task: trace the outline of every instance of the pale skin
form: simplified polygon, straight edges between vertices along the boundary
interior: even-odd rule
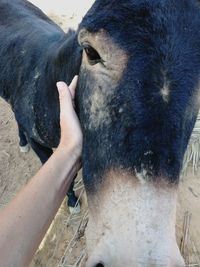
[[[65,83],[61,82],[57,83],[60,102],[60,114],[61,136],[60,144],[49,160],[42,167],[39,171],[5,208],[0,211],[0,267],[23,267],[28,266],[33,256],[44,236],[64,198],[72,180],[77,172],[80,168],[80,159],[82,148],[82,134],[79,122],[73,107],[73,101],[77,79],[76,75],[68,88]]]

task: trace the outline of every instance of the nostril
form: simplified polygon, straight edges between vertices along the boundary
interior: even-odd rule
[[[103,263],[99,263],[94,266],[95,267],[105,267]]]

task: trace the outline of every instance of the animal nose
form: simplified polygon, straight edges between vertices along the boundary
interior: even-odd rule
[[[108,265],[103,264],[105,263],[99,262],[98,263],[94,263],[89,265],[88,267],[105,267]]]
[[[89,258],[86,267],[110,267],[108,266],[117,267],[125,267],[123,266],[130,267],[142,267],[140,266],[147,267],[151,266],[158,267],[185,267],[185,264],[183,259],[181,255],[175,253],[175,255],[171,255],[165,259],[160,259],[159,256],[156,258],[137,257],[135,254],[133,258],[129,256],[122,257],[118,258],[114,257],[110,258],[110,257],[106,258],[99,255],[95,257]],[[103,257],[103,261],[101,260]]]
[[[102,263],[98,263],[93,266],[94,267],[104,267],[106,266]]]
[[[170,264],[170,267],[185,267],[185,265],[183,261],[173,264]],[[107,265],[105,265],[102,263],[97,263],[95,264],[89,265],[89,267],[107,267]],[[149,266],[147,262],[145,265],[145,266]],[[158,266],[162,266],[160,265],[155,265]],[[166,267],[169,267],[167,264]]]

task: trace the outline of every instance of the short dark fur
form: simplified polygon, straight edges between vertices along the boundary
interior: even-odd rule
[[[94,191],[105,171],[114,168],[122,168],[132,172],[146,170],[150,177],[164,176],[170,182],[177,182],[184,154],[196,117],[199,108],[196,98],[198,92],[200,63],[200,14],[195,0],[179,0],[128,0],[97,0],[83,20],[80,28],[84,27],[93,33],[103,28],[111,37],[129,56],[128,64],[124,72],[123,77],[108,104],[112,120],[110,125],[103,124],[97,129],[88,130],[89,116],[87,112],[87,104],[95,81],[83,68],[80,74],[77,103],[84,134],[83,166],[85,183],[88,190]],[[75,33],[71,32],[67,35],[55,24],[34,6],[23,0],[8,1],[2,0],[0,4],[0,53],[1,57],[0,68],[0,95],[10,102],[19,124],[32,142],[50,148],[56,146],[59,141],[58,97],[55,82],[62,79],[68,83],[77,72],[78,74],[81,61],[81,50],[78,46]],[[159,92],[167,80],[170,91],[169,103],[165,103]],[[119,107],[123,107],[123,112],[119,113]]]
[[[72,31],[66,34],[52,21],[37,8],[27,1],[21,0],[2,0],[0,3],[0,55],[1,59],[0,66],[0,95],[10,103],[14,112],[18,122],[29,137],[42,144],[49,147],[56,147],[59,141],[59,114],[58,95],[56,87],[56,81],[63,80],[69,83],[75,74],[78,74],[81,60],[81,50],[77,42],[76,33]],[[34,124],[37,132],[33,132]]]
[[[78,44],[75,31],[69,31],[66,35],[59,27],[37,8],[26,0],[1,0],[0,5],[0,94],[4,99],[10,103],[15,115],[19,128],[20,145],[24,146],[28,141],[43,163],[49,158],[52,153],[52,148],[57,146],[60,138],[58,93],[56,87],[56,82],[60,80],[70,83],[74,75],[78,74],[81,62],[82,51]],[[72,203],[74,201],[72,196]]]
[[[97,0],[81,23],[80,28],[85,28],[94,33],[103,28],[108,33],[115,43],[127,52],[129,59],[127,67],[115,93],[108,104],[112,120],[111,125],[102,125],[97,129],[88,129],[89,120],[84,101],[89,98],[92,91],[92,86],[95,82],[85,71],[81,71],[78,98],[80,116],[84,131],[84,139],[83,161],[85,182],[87,189],[93,191],[95,186],[99,184],[96,177],[103,177],[105,171],[114,168],[123,168],[134,173],[146,170],[150,179],[162,176],[171,182],[176,183],[181,169],[183,158],[194,123],[198,112],[197,95],[199,88],[200,60],[200,13],[195,0],[180,0],[123,0]],[[160,92],[166,81],[169,85],[170,94],[168,103],[164,102]],[[120,107],[124,108],[123,113],[118,112]]]

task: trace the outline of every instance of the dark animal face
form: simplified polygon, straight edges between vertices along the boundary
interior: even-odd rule
[[[175,235],[176,189],[184,154],[195,120],[199,107],[199,100],[200,40],[198,34],[200,23],[200,16],[199,11],[194,1],[132,1],[119,1],[97,0],[80,25],[79,34],[79,43],[84,48],[81,70],[79,78],[78,103],[84,136],[83,163],[84,181],[87,192],[90,211],[90,218],[87,235],[89,255],[88,266],[111,266],[115,267],[128,266],[163,266],[168,267],[184,265],[176,243]]]

